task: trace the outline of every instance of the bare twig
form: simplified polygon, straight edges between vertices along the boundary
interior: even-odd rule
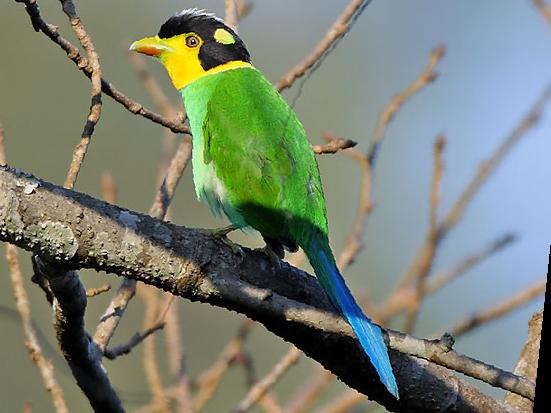
[[[270,388],[274,386],[288,369],[296,363],[301,355],[301,351],[294,346],[292,346],[289,350],[266,376],[252,387],[244,398],[232,412],[233,413],[242,413],[246,412],[254,406],[266,393]]]
[[[372,168],[365,154],[356,149],[350,149],[344,152],[344,153],[356,161],[361,168],[362,176],[360,195],[358,204],[358,208],[352,232],[348,238],[345,246],[339,255],[337,262],[340,269],[344,271],[348,266],[352,264],[363,248],[363,234],[367,219],[373,208],[371,196],[372,180]]]
[[[443,152],[446,142],[444,135],[439,135],[435,142],[433,160],[434,164],[433,169],[430,197],[430,226],[434,231],[437,225],[438,209],[440,203],[441,191],[441,186],[444,168],[443,157]]]
[[[98,324],[93,338],[99,349],[104,352],[107,348],[108,345],[129,302],[135,294],[135,280],[125,279],[120,285],[101,318]]]
[[[450,331],[454,337],[465,334],[478,327],[498,318],[499,318],[523,305],[528,303],[539,296],[545,293],[546,285],[546,280],[544,279],[528,287],[518,293],[487,309],[472,315],[456,324]]]
[[[113,360],[122,355],[129,354],[133,348],[140,344],[143,340],[157,331],[164,328],[165,324],[164,321],[157,321],[153,326],[147,329],[140,333],[136,333],[126,344],[113,347],[104,351],[105,357],[111,360]]]
[[[302,413],[310,409],[322,394],[329,384],[333,381],[334,377],[329,371],[320,366],[317,366],[312,375],[308,380],[306,380],[303,386],[297,390],[295,394],[285,406],[283,410],[287,413]]]
[[[350,412],[353,408],[357,406],[361,403],[367,400],[366,396],[354,390],[346,390],[334,399],[326,404],[325,406],[317,411],[317,413],[346,413]]]
[[[155,340],[155,336],[151,335],[147,335],[143,340],[143,363],[146,376],[152,398],[157,410],[162,413],[170,413],[170,406],[165,392],[163,383],[157,362]],[[146,285],[140,285],[137,291],[144,303],[145,307],[143,323],[144,326],[154,325],[155,321],[159,318],[159,305],[160,307],[159,293],[157,290]],[[161,318],[163,326],[164,328],[164,319]]]
[[[6,165],[6,161],[5,140],[5,134],[4,129],[1,123],[0,124],[0,166],[2,166]]]
[[[238,20],[239,16],[238,15],[238,6],[236,0],[224,0],[224,19],[227,25],[233,29],[237,29]]]
[[[224,0],[225,9],[224,16],[224,20],[229,26],[235,30],[237,30],[238,25],[239,21],[245,17],[250,11],[253,5],[249,2],[244,0]]]
[[[238,365],[242,367],[245,375],[245,383],[249,388],[253,386],[258,381],[256,373],[255,366],[254,362],[250,353],[244,346],[241,346],[241,349],[232,362],[233,364]]]
[[[277,89],[281,91],[292,86],[297,79],[305,75],[327,52],[335,43],[347,33],[350,27],[349,24],[351,20],[356,14],[361,9],[368,4],[371,0],[352,0],[338,17],[324,37],[312,51],[312,52],[294,67],[281,77],[277,84]]]
[[[351,148],[357,145],[357,142],[349,139],[339,138],[329,134],[326,134],[326,139],[328,143],[324,145],[313,145],[312,147],[315,154],[333,154],[341,150]]]
[[[86,123],[81,136],[81,141],[75,149],[70,167],[65,180],[64,186],[69,189],[73,188],[84,159],[96,125],[101,117],[102,100],[101,95],[101,82],[102,72],[97,52],[91,38],[85,29],[83,24],[77,13],[72,0],[60,0],[63,10],[69,19],[73,30],[79,41],[86,51],[89,66],[91,70],[91,103]]]
[[[403,289],[407,289],[426,269],[430,268],[442,241],[449,232],[455,227],[462,217],[466,209],[480,188],[488,179],[514,147],[536,123],[545,105],[551,97],[551,83],[543,91],[527,113],[491,156],[480,164],[475,175],[453,205],[444,219],[433,232],[428,234],[424,243],[419,249],[409,268],[395,290],[394,294]]]
[[[551,27],[551,7],[547,4],[545,0],[532,0],[534,4],[538,9],[541,14],[547,22],[550,27]]]
[[[514,234],[508,233],[499,237],[486,246],[479,252],[470,255],[464,258],[450,270],[442,272],[430,277],[427,281],[425,291],[426,295],[434,294],[454,280],[467,273],[470,269],[486,260],[510,245],[515,242],[517,238]],[[410,309],[413,302],[416,289],[412,287],[398,291],[389,298],[378,310],[376,320],[384,325],[388,324],[389,319],[403,310]]]
[[[262,408],[265,413],[285,413],[280,406],[274,394],[268,389],[264,395],[258,402],[259,406]]]
[[[36,365],[41,375],[44,385],[50,396],[56,412],[59,413],[66,413],[69,411],[66,404],[62,390],[55,377],[52,363],[45,358],[35,332],[31,318],[30,305],[19,263],[17,249],[14,245],[6,245],[6,260],[10,271],[10,275],[13,292],[16,302],[16,307],[21,319],[22,326],[26,339],[25,343],[31,358]]]
[[[253,3],[243,0],[238,0],[237,8],[238,18],[240,20],[244,19],[251,11],[253,8]]]
[[[507,233],[497,238],[479,252],[466,257],[462,260],[454,267],[448,271],[444,271],[436,274],[430,278],[426,286],[426,294],[432,294],[447,285],[451,282],[464,274],[473,267],[506,248],[510,246],[517,241],[517,236],[511,233]]]
[[[179,119],[184,119],[186,115],[180,114],[179,116],[178,112],[156,80],[151,74],[146,65],[141,55],[135,53],[129,52],[128,57],[140,79],[157,107],[164,116],[171,118],[181,117]]]
[[[386,128],[395,115],[404,103],[416,93],[436,79],[437,75],[434,69],[443,56],[445,49],[442,45],[434,49],[424,70],[407,89],[394,97],[384,111],[380,114],[378,123],[373,135],[370,150],[365,154],[356,150],[349,150],[344,152],[358,162],[362,169],[362,178],[361,191],[358,210],[355,221],[352,234],[348,238],[347,243],[340,255],[338,261],[339,267],[343,270],[352,263],[363,248],[363,233],[368,217],[373,209],[372,195],[373,175],[373,170],[376,158],[376,154],[383,140]]]
[[[258,380],[256,374],[254,363],[249,351],[244,348],[243,347],[235,359],[235,363],[243,367],[245,373],[247,386],[251,388],[257,384]],[[258,401],[259,407],[266,413],[285,413],[280,406],[273,392],[268,389]]]
[[[178,302],[172,294],[168,293],[164,293],[164,301],[168,303],[165,319],[166,326],[164,330],[165,334],[165,346],[168,358],[170,372],[175,383],[172,387],[173,391],[173,397],[176,402],[176,409],[177,413],[193,413],[189,379],[186,362],[186,352],[181,338],[180,327],[178,316]]]
[[[404,331],[411,332],[414,328],[421,305],[426,293],[426,286],[425,288],[426,279],[432,267],[436,253],[438,225],[437,224],[437,215],[440,198],[440,191],[444,165],[442,156],[445,144],[445,138],[441,135],[435,140],[434,151],[434,162],[429,204],[430,209],[429,227],[427,237],[430,243],[430,248],[426,248],[428,256],[424,259],[423,264],[419,269],[416,282],[417,282],[412,302],[407,314],[404,326]]]
[[[25,4],[25,8],[30,18],[34,29],[43,33],[56,44],[64,50],[70,60],[76,64],[78,69],[84,73],[87,77],[91,77],[92,73],[92,69],[86,58],[82,57],[78,49],[67,40],[60,35],[57,27],[48,23],[41,17],[38,4],[35,0],[14,0],[17,2]],[[182,119],[169,119],[146,108],[138,102],[131,99],[117,89],[106,79],[102,77],[101,82],[102,92],[111,97],[131,112],[164,126],[176,133],[189,133],[189,128],[183,124]]]
[[[515,146],[536,124],[545,106],[551,97],[551,84],[547,85],[528,112],[497,149],[492,156],[480,164],[478,169],[472,180],[457,200],[443,221],[439,229],[439,238],[445,237],[450,230],[457,224],[462,217],[468,205],[481,187],[498,167],[504,159]]]
[[[207,402],[211,399],[219,384],[223,376],[228,370],[231,364],[234,362],[241,352],[244,341],[247,339],[253,323],[250,319],[245,319],[237,333],[226,345],[219,356],[210,368],[201,373],[195,381],[197,390],[193,399],[193,407],[194,411],[198,411],[202,409]]]
[[[190,137],[185,137],[181,142],[170,164],[165,177],[157,193],[149,214],[156,218],[163,218],[166,213],[174,195],[177,185],[191,157],[191,141]]]
[[[388,126],[404,103],[415,94],[437,79],[438,73],[434,70],[445,54],[445,46],[441,45],[433,49],[428,62],[425,68],[417,78],[403,91],[394,97],[386,108],[379,116],[378,122],[373,134],[370,148],[367,156],[370,163],[373,166],[375,162],[380,146]]]
[[[113,204],[116,202],[117,196],[117,187],[114,180],[112,173],[109,171],[107,171],[102,174],[101,179],[101,191],[103,199],[107,202]]]
[[[86,290],[86,296],[89,298],[94,297],[103,293],[107,292],[111,290],[111,285],[107,284],[105,284],[101,286],[96,288],[90,288]]]

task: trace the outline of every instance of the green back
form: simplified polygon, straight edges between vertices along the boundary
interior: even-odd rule
[[[317,163],[304,129],[293,111],[263,75],[254,68],[238,68],[203,77],[186,87],[182,92],[193,135],[194,154],[193,159],[194,180],[198,197],[207,201],[215,213],[223,211],[234,224],[241,226],[248,225],[270,238],[292,241],[304,246],[315,232],[327,236],[327,224],[324,198]]]

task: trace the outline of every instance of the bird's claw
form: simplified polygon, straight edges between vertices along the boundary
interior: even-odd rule
[[[281,266],[281,257],[267,244],[262,248],[258,248],[257,251],[262,252],[268,259],[272,265],[273,267],[278,268]]]
[[[203,232],[213,237],[225,245],[230,248],[233,254],[239,256],[239,263],[244,262],[245,254],[242,248],[237,244],[230,240],[227,235],[231,232],[236,230],[240,228],[234,225],[230,225],[225,227],[212,229],[202,229]]]
[[[241,246],[235,243],[228,238],[226,237],[219,237],[218,239],[223,243],[230,248],[233,254],[239,257],[239,264],[240,264],[244,261],[245,257],[245,253],[241,247]]]
[[[240,228],[234,225],[229,225],[224,227],[211,229],[204,229],[203,231],[216,238],[220,239],[227,238],[227,235],[232,232]]]

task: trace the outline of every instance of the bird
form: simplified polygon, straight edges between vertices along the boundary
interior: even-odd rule
[[[294,111],[262,73],[251,62],[250,53],[236,31],[215,15],[195,8],[182,10],[168,18],[161,26],[156,36],[143,38],[131,44],[130,50],[154,57],[165,67],[174,86],[181,94],[192,134],[192,160],[193,178],[197,199],[207,202],[214,215],[226,215],[234,228],[244,229],[251,228],[259,232],[266,243],[266,250],[271,258],[283,258],[285,250],[292,251],[302,248],[331,303],[347,320],[385,387],[395,398],[400,397],[381,328],[365,315],[349,290],[338,268],[330,246],[325,201],[320,174],[313,150],[304,128]]]

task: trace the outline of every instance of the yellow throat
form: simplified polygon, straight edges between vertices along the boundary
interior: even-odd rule
[[[202,67],[199,54],[203,41],[200,37],[193,33],[184,34],[165,39],[158,36],[145,38],[134,42],[129,49],[158,58],[165,67],[175,88],[179,90],[202,77],[213,74],[236,68],[253,67],[250,63],[241,60],[231,61],[219,65],[207,70]],[[195,47],[187,47],[186,42],[190,36],[194,36],[199,42]]]

